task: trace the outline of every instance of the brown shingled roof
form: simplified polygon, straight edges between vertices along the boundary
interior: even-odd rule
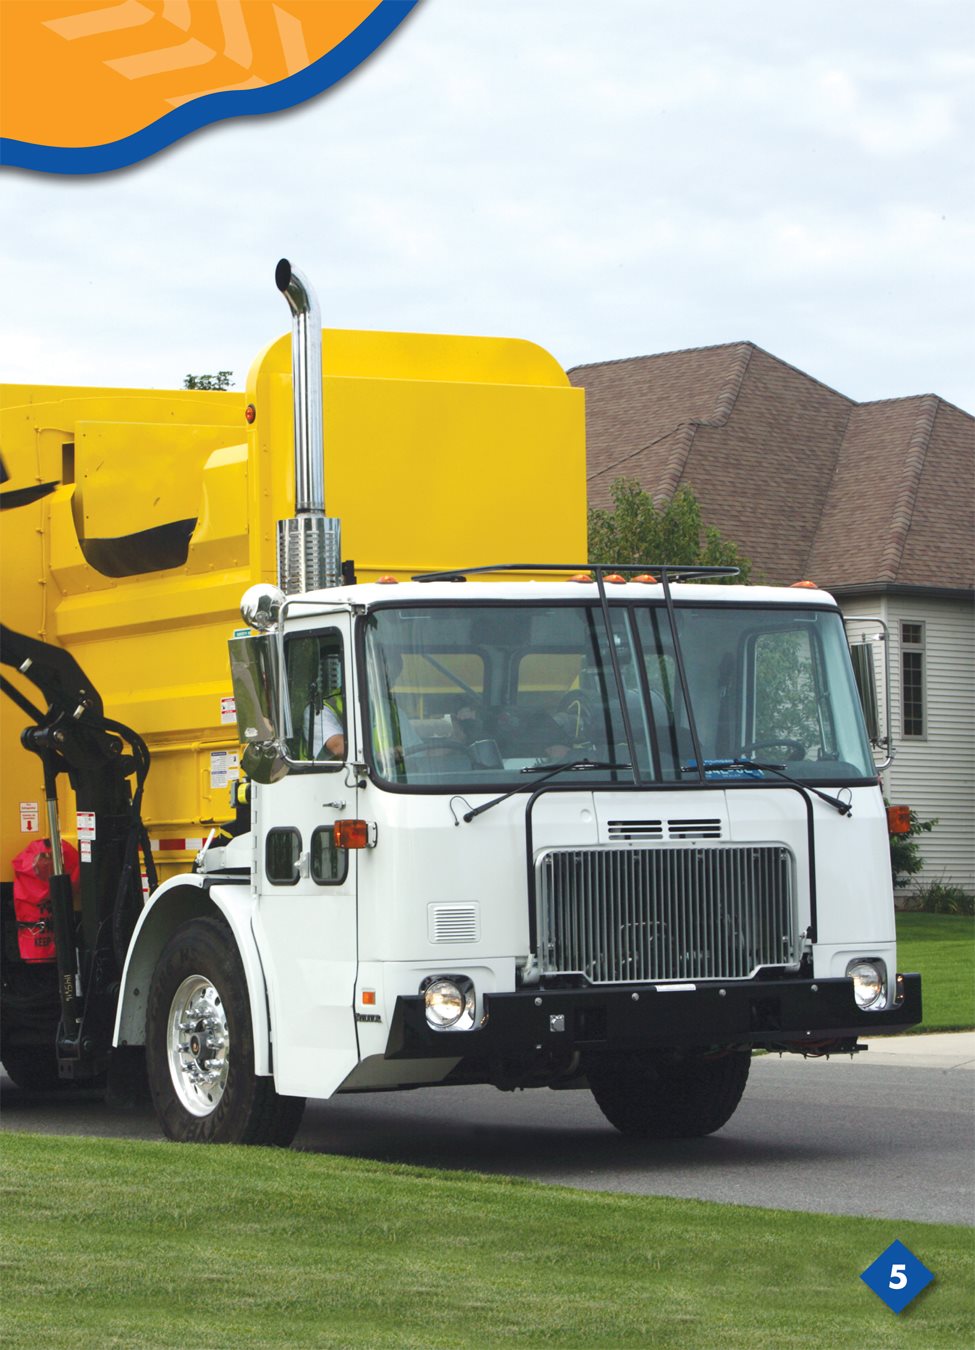
[[[580,366],[568,372],[572,384],[586,388],[590,503],[607,506],[611,483],[618,477],[635,478],[660,502],[686,484],[699,498],[704,519],[738,544],[754,564],[756,578],[782,584],[810,575],[826,587],[887,584],[960,588],[975,587],[975,418],[932,395],[861,405],[748,342]]]

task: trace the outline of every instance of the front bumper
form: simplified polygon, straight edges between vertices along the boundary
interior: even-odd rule
[[[810,1053],[833,1042],[854,1042],[858,1036],[893,1034],[920,1022],[922,1014],[920,974],[897,976],[898,1004],[884,1012],[866,1013],[857,1007],[850,979],[791,980],[735,983],[698,983],[690,989],[652,986],[545,990],[539,989],[484,995],[485,1016],[480,1026],[468,1031],[437,1031],[427,1025],[422,996],[398,997],[385,1054],[386,1059],[411,1059],[512,1056],[541,1051],[563,1054],[579,1050],[627,1050],[702,1047],[733,1044]]]

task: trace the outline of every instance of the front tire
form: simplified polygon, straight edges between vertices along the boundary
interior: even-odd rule
[[[288,1146],[299,1128],[305,1099],[280,1096],[271,1078],[255,1076],[253,1036],[245,974],[233,936],[225,924],[213,919],[196,919],[180,927],[165,947],[152,977],[148,1006],[146,1057],[151,1094],[158,1119],[167,1137],[179,1142],[258,1144]]]
[[[712,1052],[694,1051],[678,1056],[665,1053],[621,1056],[592,1066],[588,1074],[591,1091],[604,1116],[622,1133],[648,1138],[671,1139],[702,1137],[719,1129],[731,1118],[739,1103],[747,1081],[751,1056],[749,1050],[730,1049]]]

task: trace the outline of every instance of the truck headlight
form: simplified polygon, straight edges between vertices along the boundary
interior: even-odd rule
[[[887,976],[885,963],[878,959],[857,959],[848,963],[845,975],[853,981],[854,995],[858,1006],[863,1010],[879,1010],[886,1006]]]
[[[450,976],[432,978],[421,987],[424,998],[426,1019],[430,1027],[439,1030],[468,1030],[474,1026],[475,1012],[475,992],[473,982],[465,977]]]

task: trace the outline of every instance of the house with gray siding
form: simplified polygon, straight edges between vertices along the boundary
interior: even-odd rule
[[[890,727],[895,759],[882,776],[887,797],[939,825],[920,840],[925,865],[920,884],[943,879],[975,891],[975,417],[933,394],[859,404],[749,342],[583,365],[569,372],[573,384],[586,389],[589,499],[592,506],[609,506],[611,484],[619,477],[635,479],[661,504],[686,484],[701,503],[703,519],[738,544],[753,563],[753,581],[781,585],[808,578],[836,595],[854,639],[881,629],[858,622],[856,615],[882,619],[888,635]]]

